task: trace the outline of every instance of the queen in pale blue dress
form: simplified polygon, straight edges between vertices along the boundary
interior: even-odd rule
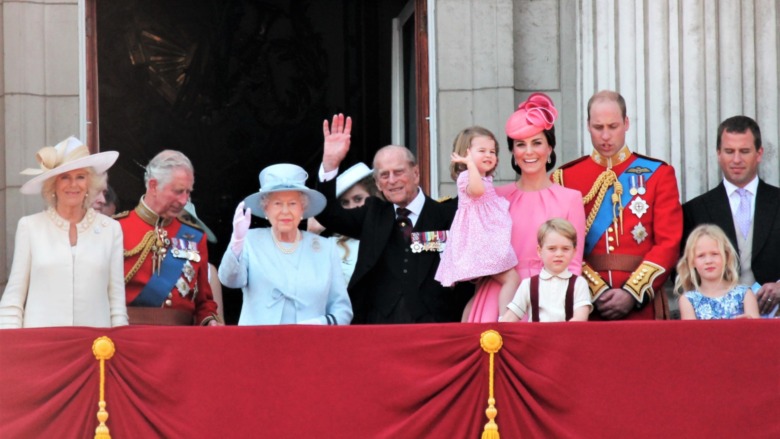
[[[325,207],[325,196],[306,187],[307,173],[300,167],[290,164],[278,164],[267,167],[260,174],[261,190],[240,203],[233,219],[233,234],[218,271],[220,282],[229,288],[242,288],[243,302],[238,325],[313,324],[346,325],[351,322],[353,314],[341,265],[340,253],[334,240],[326,239],[312,233],[300,231],[298,227],[303,218],[314,216]],[[250,214],[267,218],[272,227],[249,230]]]
[[[683,294],[690,302],[694,309],[697,319],[703,320],[710,319],[729,319],[744,314],[744,299],[746,294],[753,294],[747,285],[738,285],[722,296],[717,298],[708,297],[697,291],[688,291]]]

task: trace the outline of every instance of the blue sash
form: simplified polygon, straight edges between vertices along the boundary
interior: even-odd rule
[[[614,192],[614,187],[610,187],[606,193],[604,199],[588,233],[585,238],[585,245],[584,254],[589,255],[601,237],[613,221],[613,211],[611,199]],[[650,171],[642,173],[645,177],[645,183],[651,178],[653,174],[663,162],[637,157],[631,164],[618,178],[624,189],[621,198],[622,205],[626,207],[633,197],[629,192],[631,176],[626,171],[638,167],[646,168]]]
[[[129,306],[161,307],[171,291],[182,274],[182,268],[187,259],[183,258],[175,258],[172,254],[168,254],[162,261],[159,275],[152,274],[150,280],[137,297],[132,302]],[[180,228],[175,237],[182,240],[185,235],[191,235],[186,239],[199,243],[203,236],[203,232],[186,224],[182,223]]]

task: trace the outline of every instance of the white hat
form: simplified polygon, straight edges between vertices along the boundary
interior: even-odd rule
[[[265,217],[265,213],[260,202],[261,197],[269,193],[288,191],[298,191],[307,195],[310,200],[306,209],[303,213],[304,218],[315,216],[323,210],[327,203],[325,196],[319,192],[305,186],[308,175],[304,169],[294,164],[276,164],[267,167],[261,171],[259,175],[260,187],[259,191],[245,198],[244,202],[245,206],[252,209],[252,214],[259,217]]]
[[[183,208],[186,212],[204,231],[206,233],[208,242],[214,243],[218,242],[216,236],[212,230],[197,216],[194,204],[190,201],[188,201]]]
[[[336,197],[339,197],[353,187],[357,183],[373,173],[373,171],[365,164],[361,162],[358,162],[339,175],[336,181]]]
[[[47,146],[40,149],[36,154],[36,159],[40,165],[40,169],[28,168],[24,170],[20,174],[36,176],[22,185],[20,192],[27,195],[40,194],[45,181],[54,176],[78,169],[92,167],[97,174],[101,174],[107,171],[117,160],[119,153],[115,151],[107,151],[90,155],[88,148],[78,139],[72,136],[53,146]]]

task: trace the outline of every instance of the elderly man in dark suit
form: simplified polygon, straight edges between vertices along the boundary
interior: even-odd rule
[[[354,310],[353,323],[417,323],[459,321],[466,302],[473,292],[473,287],[466,282],[454,290],[442,287],[434,278],[440,259],[439,253],[443,248],[444,231],[449,229],[457,207],[455,202],[439,203],[425,195],[419,186],[419,169],[414,156],[406,147],[394,145],[382,147],[375,155],[373,165],[376,183],[385,200],[371,196],[362,207],[347,210],[342,208],[336,200],[335,181],[339,166],[349,150],[351,119],[337,114],[329,127],[327,119],[323,125],[325,140],[322,164],[318,188],[328,199],[328,206],[317,218],[328,230],[361,240],[355,270],[348,287]]]
[[[740,283],[750,285],[757,282],[762,285],[757,294],[761,314],[769,313],[780,300],[780,264],[777,260],[780,256],[780,189],[765,182],[758,177],[758,170],[763,154],[760,128],[754,120],[746,116],[734,116],[723,121],[718,128],[717,147],[718,162],[724,177],[723,182],[715,188],[684,204],[684,244],[688,236],[696,226],[707,223],[715,224],[722,228],[740,254]]]

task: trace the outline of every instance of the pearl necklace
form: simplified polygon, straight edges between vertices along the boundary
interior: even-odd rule
[[[64,231],[69,231],[71,223],[70,221],[63,218],[59,215],[53,207],[48,207],[46,213],[52,222],[60,229]],[[89,208],[80,222],[76,223],[76,226],[78,233],[82,233],[88,230],[94,221],[96,216],[95,211],[91,208]]]
[[[282,253],[287,254],[291,254],[295,252],[300,243],[301,236],[300,235],[300,230],[297,230],[296,237],[294,242],[291,246],[287,246],[278,240],[277,239],[275,234],[273,230],[271,230],[271,233],[273,241],[276,246]]]

